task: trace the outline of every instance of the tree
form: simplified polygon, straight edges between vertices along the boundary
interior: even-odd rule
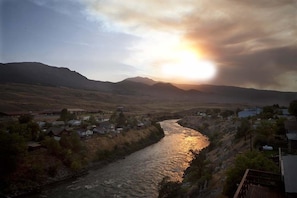
[[[162,179],[162,180],[159,184],[159,193],[158,198],[176,198],[181,197],[181,183],[179,182],[170,181],[168,176],[167,176]]]
[[[279,135],[285,135],[286,133],[286,131],[284,123],[286,119],[284,118],[279,118],[281,119],[277,119],[276,122],[276,133]]]
[[[263,154],[257,151],[250,151],[245,153],[238,156],[235,160],[234,166],[227,171],[227,178],[224,187],[224,194],[230,197],[232,197],[235,192],[237,188],[237,184],[239,184],[247,168],[248,169],[253,169],[257,170],[273,172],[277,172],[278,171],[278,167],[274,164],[274,162],[265,157]]]
[[[297,116],[297,100],[293,100],[292,102],[291,100],[289,107],[289,111],[292,115]]]
[[[60,120],[64,121],[65,122],[73,119],[77,119],[76,118],[75,114],[70,113],[66,108],[65,108],[61,110],[60,116]]]
[[[93,125],[96,125],[98,123],[94,115],[91,115],[89,119],[89,123]]]
[[[8,175],[14,171],[21,160],[25,155],[27,150],[27,146],[23,137],[15,133],[14,134],[10,134],[5,132],[0,132],[0,159],[1,163],[0,174],[0,178],[4,177]]]
[[[68,116],[68,110],[65,108],[61,110],[60,117],[61,120],[66,121]]]
[[[260,117],[263,119],[268,119],[273,117],[274,115],[275,108],[272,106],[265,106],[264,108],[263,106],[263,110],[260,114]]]
[[[276,131],[276,127],[275,124],[268,121],[262,121],[260,125],[256,127],[256,132],[263,135],[267,138],[272,138]]]
[[[222,118],[226,118],[232,115],[234,115],[234,111],[230,110],[226,110],[222,112],[221,115],[222,116],[224,117]]]
[[[242,119],[241,124],[238,128],[237,132],[235,137],[238,138],[245,137],[245,141],[246,139],[246,137],[250,131],[251,127],[251,125],[248,119]]]
[[[120,112],[118,117],[117,120],[117,125],[121,127],[125,126],[127,124],[127,120],[123,112]]]
[[[33,118],[33,116],[28,114],[23,114],[25,115],[21,115],[18,119],[19,123],[21,124],[25,124],[31,122],[32,122]]]
[[[47,148],[49,153],[55,156],[60,156],[62,152],[62,148],[59,143],[59,142],[54,139],[55,138],[46,137],[41,143]]]

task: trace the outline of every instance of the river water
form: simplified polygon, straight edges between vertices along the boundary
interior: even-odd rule
[[[174,181],[182,181],[183,172],[188,166],[192,158],[192,154],[188,150],[200,150],[208,145],[208,141],[206,137],[194,130],[183,127],[176,123],[178,120],[167,120],[160,123],[165,133],[165,137],[157,143],[147,147],[128,156],[125,159],[119,160],[104,167],[96,170],[92,170],[86,175],[81,177],[74,181],[70,181],[49,189],[41,194],[40,197],[59,198],[66,198],[119,197],[158,197],[158,184],[162,179],[163,177],[168,176]]]

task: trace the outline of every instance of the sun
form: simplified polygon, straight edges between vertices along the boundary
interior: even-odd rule
[[[162,65],[162,71],[163,75],[167,78],[174,78],[180,81],[204,81],[212,79],[215,75],[216,73],[216,69],[215,65],[211,61],[205,60],[198,56],[198,54],[193,51],[189,50],[182,50],[175,53],[174,52],[174,57],[169,63]]]

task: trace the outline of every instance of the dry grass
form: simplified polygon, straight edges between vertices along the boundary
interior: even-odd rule
[[[145,96],[120,95],[89,90],[82,90],[63,87],[55,87],[35,85],[17,84],[0,84],[0,112],[27,111],[38,111],[48,109],[77,108],[82,108],[88,110],[100,110],[107,111],[114,110],[119,105],[124,106],[131,111],[138,113],[174,112],[186,110],[193,108],[223,108],[227,107],[230,108],[230,104],[216,104],[202,103],[198,101],[188,100],[190,101],[170,100],[162,100],[158,98],[152,98]]]

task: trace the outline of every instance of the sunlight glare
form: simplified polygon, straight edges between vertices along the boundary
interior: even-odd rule
[[[208,80],[214,77],[216,73],[216,69],[214,64],[212,62],[205,60],[201,59],[195,52],[187,50],[183,50],[175,54],[176,55],[175,59],[176,60],[171,63],[164,64],[162,67],[162,72],[166,77],[171,78],[177,78],[184,81],[187,80],[193,81],[200,80],[198,81]]]

